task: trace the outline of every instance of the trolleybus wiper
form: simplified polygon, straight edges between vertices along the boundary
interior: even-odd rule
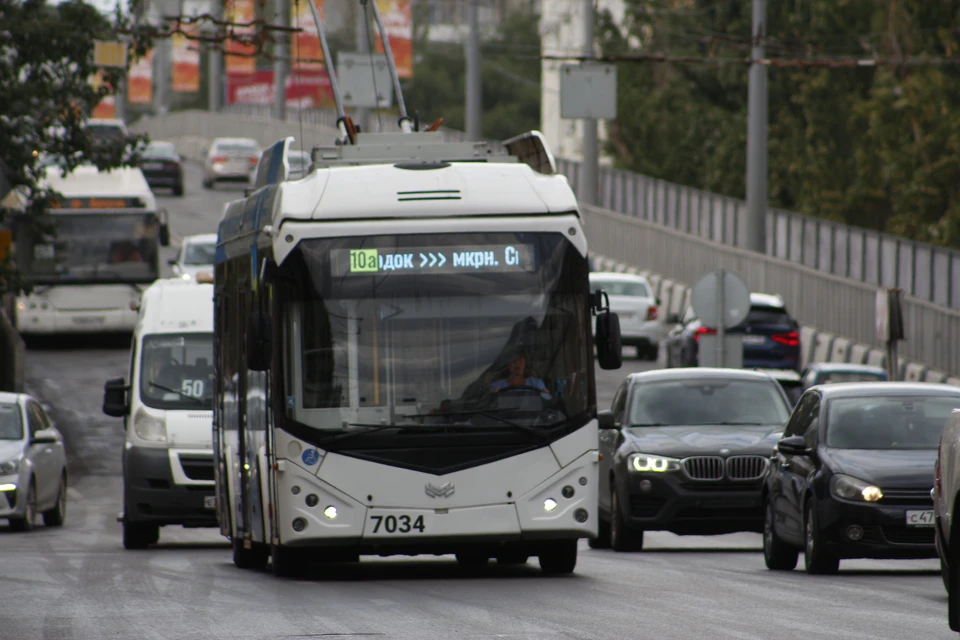
[[[170,393],[174,393],[186,399],[191,400],[199,404],[203,405],[203,400],[199,398],[186,394],[181,391],[170,388],[157,384],[151,380],[148,384],[150,386]]]

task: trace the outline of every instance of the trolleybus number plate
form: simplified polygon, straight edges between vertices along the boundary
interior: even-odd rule
[[[427,530],[427,523],[423,514],[377,514],[375,515],[370,515],[367,530],[368,534],[378,535],[401,534],[412,534],[425,533]]]

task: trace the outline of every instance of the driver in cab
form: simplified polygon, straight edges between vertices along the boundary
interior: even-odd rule
[[[508,364],[506,377],[497,380],[490,384],[489,389],[491,393],[531,390],[538,390],[543,399],[550,400],[551,396],[546,385],[542,379],[528,375],[526,354],[522,350],[514,355]]]

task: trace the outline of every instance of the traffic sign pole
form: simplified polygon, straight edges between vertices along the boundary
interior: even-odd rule
[[[717,361],[721,367],[726,365],[725,331],[726,317],[726,309],[725,286],[726,272],[722,269],[715,271],[717,292],[716,301],[717,311],[716,309],[717,318],[721,320],[717,324],[716,332],[717,338]]]

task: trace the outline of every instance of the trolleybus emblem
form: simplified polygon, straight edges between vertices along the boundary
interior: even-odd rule
[[[439,487],[431,483],[425,484],[425,492],[429,497],[434,498],[442,497],[446,498],[451,496],[455,493],[455,488],[453,484],[448,482],[440,486]]]

